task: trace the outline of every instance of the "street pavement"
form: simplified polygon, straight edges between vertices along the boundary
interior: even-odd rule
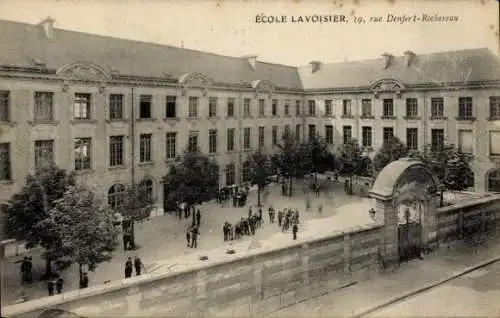
[[[424,260],[415,260],[402,264],[398,271],[388,274],[383,274],[371,280],[360,282],[350,287],[340,290],[294,305],[271,314],[272,317],[338,317],[361,316],[372,309],[403,295],[428,286],[454,274],[464,271],[477,264],[496,257],[500,257],[500,238],[496,239],[473,251],[470,247],[460,243]],[[383,317],[410,316],[414,317],[431,316],[437,317],[458,316],[497,316],[500,296],[499,265],[494,265],[476,271],[422,294],[388,307],[382,307],[379,311],[368,314],[366,316]]]
[[[223,207],[214,202],[199,205],[201,213],[200,235],[198,241],[198,249],[194,250],[186,246],[185,231],[191,223],[191,218],[182,220],[177,219],[175,215],[165,215],[156,217],[136,225],[136,243],[141,247],[137,250],[124,252],[121,245],[114,253],[113,258],[110,262],[100,264],[94,272],[89,273],[90,285],[94,285],[123,278],[125,260],[136,255],[140,257],[149,273],[164,270],[166,264],[170,263],[172,258],[210,250],[216,248],[227,245],[223,240],[222,226],[225,221],[234,223],[242,217],[248,215],[248,206],[237,208],[231,206]],[[291,239],[291,234],[281,234],[277,224],[270,224],[267,209],[271,205],[276,208],[298,208],[300,212],[300,221],[306,226],[308,220],[320,219],[335,216],[340,220],[334,224],[346,225],[365,224],[367,219],[360,220],[360,215],[368,212],[369,199],[363,199],[358,196],[348,196],[343,193],[343,185],[323,180],[331,186],[328,193],[322,192],[319,197],[311,196],[312,202],[310,211],[305,212],[305,198],[301,189],[302,185],[298,182],[294,183],[295,193],[294,197],[281,197],[281,189],[277,186],[270,187],[268,196],[263,209],[264,223],[263,227],[258,229],[255,236],[245,236],[236,243],[262,240],[268,242]],[[15,256],[4,260],[3,271],[4,279],[2,283],[2,305],[9,305],[17,302],[23,292],[29,300],[36,299],[47,296],[46,282],[40,282],[35,279],[43,273],[45,264],[38,251],[34,251],[25,255],[33,256],[33,263],[35,283],[28,285],[20,285],[20,264],[15,262],[22,259],[23,255]],[[61,273],[65,282],[64,292],[78,288],[78,270],[75,265]],[[255,191],[250,193],[247,204],[254,206],[258,203]],[[316,226],[325,226],[324,222],[315,222]],[[339,226],[331,225],[332,232]],[[318,209],[322,204],[323,208],[321,214]],[[352,213],[353,207],[358,213]],[[253,211],[257,212],[255,206]]]
[[[491,265],[474,271],[440,286],[378,311],[367,316],[369,317],[481,317],[500,317],[500,263],[495,263]]]

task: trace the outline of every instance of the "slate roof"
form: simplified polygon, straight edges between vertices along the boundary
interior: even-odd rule
[[[469,82],[496,81],[500,80],[500,58],[487,48],[475,49],[419,55],[417,52],[408,68],[406,65],[404,56],[394,56],[389,67],[384,69],[384,58],[368,60],[337,63],[323,64],[317,72],[311,73],[311,66],[299,67],[299,73],[304,89],[311,89],[353,87],[367,87],[372,83],[381,79],[396,79],[407,85],[451,83],[462,83],[465,79]]]
[[[3,20],[0,20],[0,65],[32,67],[34,58],[45,63],[48,69],[56,70],[64,65],[75,62],[91,62],[109,70],[114,69],[121,75],[164,78],[164,72],[177,79],[186,73],[197,72],[212,78],[215,82],[230,84],[240,84],[244,81],[248,86],[252,80],[270,80],[276,87],[295,88],[301,88],[301,83],[295,67],[267,63],[258,61],[254,71],[245,58],[230,57],[187,49],[109,37],[100,36],[65,30],[55,28],[52,39],[47,39],[41,26]]]
[[[34,61],[44,62],[48,70],[56,70],[65,65],[75,62],[90,62],[121,75],[160,78],[170,77],[178,80],[184,73],[197,72],[212,78],[215,82],[227,84],[243,84],[248,85],[255,80],[268,80],[278,87],[287,88],[319,89],[326,88],[359,88],[366,87],[378,80],[388,78],[399,80],[404,84],[411,85],[462,82],[466,79],[470,82],[493,81],[500,81],[500,58],[487,49],[477,49],[419,55],[415,56],[410,67],[405,65],[403,56],[394,57],[390,66],[384,70],[382,58],[370,60],[323,64],[317,72],[312,73],[311,66],[295,67],[257,61],[255,71],[245,58],[231,57],[176,47],[109,37],[59,29],[55,28],[53,38],[47,39],[41,26],[4,20],[0,20],[0,65],[22,67],[35,67]]]

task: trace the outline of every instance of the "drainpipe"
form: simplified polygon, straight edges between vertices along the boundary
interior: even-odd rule
[[[131,91],[131,122],[130,127],[131,149],[131,170],[132,186],[135,187],[135,126],[134,97],[134,89],[132,86]]]
[[[238,136],[239,140],[238,162],[239,160],[238,167],[239,185],[241,186],[243,184],[242,163],[243,150],[243,146],[244,134],[242,126],[243,104],[243,97],[241,92],[239,92],[238,103],[237,112],[238,110],[237,117],[237,122],[239,135]]]
[[[423,139],[423,146],[426,147],[428,138],[427,139],[428,131],[428,120],[430,120],[428,117],[428,106],[429,104],[427,100],[428,95],[426,91],[424,91],[423,106],[423,120],[424,118],[423,125],[424,130]],[[425,151],[425,148],[421,148],[424,149]]]

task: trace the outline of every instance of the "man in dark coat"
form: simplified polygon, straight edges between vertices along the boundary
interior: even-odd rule
[[[141,271],[143,267],[143,264],[141,260],[138,256],[135,256],[134,259],[134,265],[136,273],[137,276],[141,275]]]
[[[192,236],[191,239],[192,240],[191,244],[191,248],[197,248],[197,242],[199,233],[198,226],[197,228],[196,226],[192,228],[191,235]]]
[[[186,235],[187,247],[190,247],[191,241],[191,228],[188,228],[186,231]]]
[[[125,264],[124,275],[125,273],[125,278],[130,278],[132,274],[133,270],[132,261],[130,257],[129,257],[126,262]]]
[[[278,226],[280,227],[282,226],[283,214],[282,210],[279,210],[278,213]]]
[[[293,236],[293,240],[296,240],[297,238],[298,227],[297,223],[294,223],[292,229]]]
[[[64,281],[63,278],[59,277],[56,282],[56,289],[58,294],[61,294],[63,289],[63,285]]]
[[[80,288],[87,288],[89,284],[89,280],[88,275],[87,273],[84,273],[81,281],[80,282]]]
[[[51,280],[49,280],[47,285],[48,293],[49,296],[53,296],[54,294],[54,282]]]
[[[199,209],[198,208],[196,215],[196,220],[197,226],[200,226],[201,218],[201,214]]]

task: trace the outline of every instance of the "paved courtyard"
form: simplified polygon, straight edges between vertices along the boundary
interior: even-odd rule
[[[242,217],[248,215],[248,205],[242,208],[222,207],[213,202],[199,206],[202,215],[198,250],[194,250],[186,247],[185,233],[186,229],[191,223],[191,219],[179,220],[173,215],[160,216],[136,225],[136,241],[140,248],[135,251],[124,252],[122,246],[115,252],[112,261],[99,265],[95,272],[89,274],[91,285],[101,284],[108,280],[115,280],[123,278],[124,264],[127,257],[137,255],[142,259],[148,272],[163,271],[172,258],[195,253],[201,254],[205,251],[224,246],[228,244],[223,242],[222,225],[225,221],[233,223]],[[271,244],[286,240],[292,240],[290,233],[282,233],[276,224],[270,224],[267,209],[271,205],[276,208],[290,207],[299,209],[300,215],[301,227],[313,226],[322,228],[322,232],[331,228],[332,232],[340,227],[353,226],[357,224],[365,224],[370,220],[366,217],[371,200],[344,194],[342,183],[334,184],[328,181],[323,181],[331,184],[329,193],[322,192],[319,197],[312,196],[311,211],[305,211],[305,199],[299,183],[294,184],[296,195],[292,197],[282,197],[280,193],[281,189],[276,186],[270,188],[268,197],[264,207],[264,226],[258,229],[255,236],[245,236],[235,244],[249,244],[254,241],[261,241],[265,244]],[[2,304],[7,305],[16,302],[23,291],[30,299],[34,299],[47,296],[46,282],[36,282],[30,285],[20,285],[19,264],[14,263],[21,259],[24,254],[7,259],[3,268],[4,276],[2,295]],[[74,266],[61,274],[65,281],[64,291],[78,288],[78,268]],[[38,252],[32,252],[34,266],[35,278],[43,273],[44,263]],[[251,192],[247,203],[253,206],[257,205],[257,197],[256,192]],[[311,220],[332,217],[329,225],[324,222],[307,222]],[[299,228],[299,237],[302,231],[310,231],[315,229]],[[318,212],[319,205],[323,205],[323,212]]]

